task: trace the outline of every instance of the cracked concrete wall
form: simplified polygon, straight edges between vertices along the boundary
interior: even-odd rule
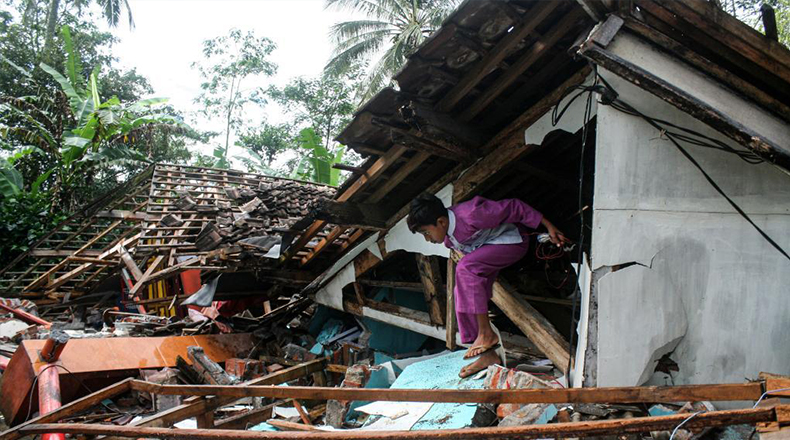
[[[790,314],[790,264],[716,193],[693,166],[661,134],[641,120],[599,104],[597,137],[592,256],[596,318],[596,334],[588,348],[595,356],[587,362],[594,371],[585,373],[598,386],[636,386],[651,380],[658,359],[669,352],[681,371],[671,374],[674,384],[741,382],[764,371],[790,375],[790,352],[786,335]],[[780,245],[790,250],[790,176],[768,164],[749,165],[734,156],[707,148],[686,147],[720,186]],[[661,100],[606,71],[600,71],[622,99],[648,115],[690,128],[734,146],[733,142]],[[679,76],[685,67],[661,62],[662,68],[676,69]],[[632,262],[639,263],[619,270],[611,270]]]

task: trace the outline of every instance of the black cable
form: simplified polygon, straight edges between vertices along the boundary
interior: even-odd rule
[[[656,119],[650,117],[640,112],[628,104],[616,98],[611,104],[612,107],[625,113],[639,117],[661,132],[667,137],[683,156],[693,164],[708,182],[759,234],[770,244],[787,259],[790,260],[790,255],[752,220],[740,207],[737,203],[730,198],[724,191],[702,167],[699,163],[676,139],[676,135],[665,130]],[[607,82],[601,78],[606,86],[611,89]]]
[[[588,86],[577,85],[569,88],[563,93],[552,111],[552,126],[556,126],[559,121],[574,101],[587,92],[587,100],[585,107],[582,130],[582,139],[579,163],[579,183],[578,206],[580,214],[580,227],[578,243],[577,264],[577,277],[576,284],[573,294],[572,310],[569,333],[570,337],[569,347],[572,351],[575,340],[576,312],[581,294],[580,275],[583,262],[583,248],[585,232],[584,215],[583,209],[584,205],[584,160],[588,134],[588,128],[591,116],[594,92],[598,92],[603,95],[608,91],[598,84],[597,67],[593,66],[596,71],[594,85]],[[560,103],[575,90],[580,91],[571,98],[560,111]],[[566,382],[570,385],[568,374],[571,370],[573,356],[569,356],[566,377]]]
[[[78,377],[72,372],[64,366],[56,364],[50,364],[41,369],[35,377],[28,395],[29,404],[27,414],[23,420],[28,420],[32,412],[33,392],[37,390],[37,383],[40,376],[43,372],[51,368],[60,368],[64,370],[72,377],[77,380],[82,387],[90,394],[94,392]],[[122,415],[129,415],[128,413],[117,410],[110,407],[103,402],[99,403],[111,412]]]

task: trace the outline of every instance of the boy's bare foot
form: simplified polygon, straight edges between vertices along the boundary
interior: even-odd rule
[[[484,333],[481,332],[464,355],[464,359],[468,359],[477,356],[495,346],[500,342],[497,336],[494,332]]]
[[[463,367],[459,373],[459,377],[464,378],[468,377],[487,368],[488,366],[496,364],[500,362],[500,358],[495,350],[492,350],[482,355],[472,363]]]

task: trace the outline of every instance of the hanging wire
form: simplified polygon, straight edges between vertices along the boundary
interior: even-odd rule
[[[609,91],[609,95],[616,96],[608,102],[602,100],[602,105],[608,105],[617,110],[640,118],[656,129],[666,137],[687,160],[692,163],[715,190],[772,246],[786,258],[790,261],[790,255],[782,247],[751,219],[747,213],[733,200],[723,190],[704,169],[698,161],[678,141],[688,137],[667,130],[661,123],[678,128],[674,125],[648,116],[616,97],[617,95],[613,88],[601,77],[596,74]],[[748,163],[753,164],[761,163],[762,159],[754,153],[737,150],[722,143],[705,142],[708,137],[689,129],[681,129],[685,132],[698,137],[693,144],[717,149],[724,152],[734,154]]]
[[[685,419],[678,425],[674,428],[669,438],[669,440],[673,440],[676,433],[682,426],[695,417],[703,412],[704,411],[701,411],[694,413],[689,417]]]

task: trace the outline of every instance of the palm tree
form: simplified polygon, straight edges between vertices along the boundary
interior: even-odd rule
[[[405,64],[407,58],[431,33],[435,31],[460,2],[459,0],[326,0],[326,7],[341,9],[364,14],[366,19],[347,21],[335,24],[330,31],[335,44],[333,56],[325,68],[325,72],[333,76],[339,75],[358,64],[365,64],[369,67],[364,79],[359,86],[358,94],[362,101],[369,99],[378,91],[391,82],[391,78],[401,66]]]
[[[114,27],[118,25],[121,15],[121,8],[126,7],[130,28],[134,26],[134,24],[128,0],[94,0],[101,7],[102,15],[107,21],[110,26]],[[53,39],[56,33],[58,18],[58,14],[61,0],[49,0],[47,7],[46,27],[47,31],[44,49],[45,54],[51,49]],[[74,0],[74,4],[79,8],[88,2],[84,0]],[[32,1],[30,5],[36,5]]]

